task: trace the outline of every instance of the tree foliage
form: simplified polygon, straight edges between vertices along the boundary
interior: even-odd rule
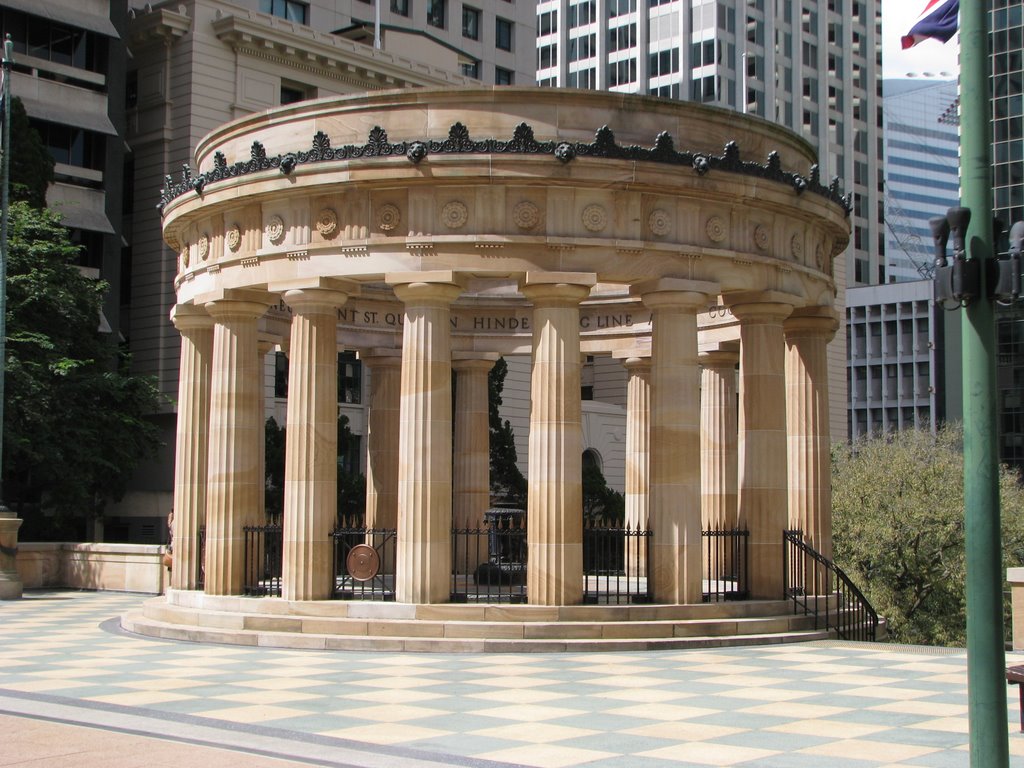
[[[153,380],[131,375],[115,344],[98,331],[101,304],[108,285],[83,276],[74,264],[78,254],[57,214],[19,202],[10,206],[7,290],[6,393],[3,472],[5,501],[20,513],[31,536],[62,537],[75,530],[74,519],[101,515],[106,502],[122,497],[131,474],[140,461],[152,455],[158,444],[158,430],[146,417],[158,409],[160,396]],[[50,513],[44,520],[39,511]]]
[[[501,395],[508,368],[504,358],[500,358],[488,374],[488,395],[490,486],[491,495],[498,501],[525,508],[527,495],[527,483],[517,464],[517,454],[512,426],[508,420],[502,421],[499,411],[502,401]]]
[[[964,646],[966,635],[962,430],[959,425],[948,425],[934,435],[924,430],[907,430],[833,449],[833,527],[835,560],[861,588],[878,612],[888,620],[890,637],[896,642]],[[1015,473],[1004,467],[1000,471],[1001,513],[1004,569],[1024,563],[1024,492]]]
[[[602,471],[596,462],[587,460],[585,455],[582,470],[582,482],[583,514],[585,520],[599,520],[607,524],[621,524],[625,516],[625,498],[622,494],[608,486]]]
[[[49,185],[54,179],[54,159],[31,124],[21,100],[16,97],[11,99],[11,129],[10,200],[15,201],[24,201],[34,208],[44,208],[46,204],[46,192]]]

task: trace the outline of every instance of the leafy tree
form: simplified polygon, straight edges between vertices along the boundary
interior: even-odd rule
[[[46,192],[49,185],[54,179],[55,162],[37,132],[32,126],[21,100],[16,97],[11,100],[11,127],[10,200],[15,201],[23,201],[35,208],[46,208]]]
[[[966,640],[962,427],[948,424],[934,435],[924,430],[907,430],[833,449],[833,515],[835,560],[859,585],[878,612],[888,620],[890,637],[897,642],[963,646]],[[1003,467],[1000,472],[1004,568],[1024,563],[1024,491],[1015,472]]]
[[[10,206],[3,482],[6,502],[14,507],[26,522],[26,537],[52,538],[74,535],[84,517],[101,515],[108,500],[121,498],[131,474],[140,461],[151,456],[158,445],[158,430],[146,416],[159,409],[160,396],[153,380],[128,374],[126,358],[119,356],[117,347],[98,331],[100,308],[107,284],[86,277],[73,265],[78,254],[57,214],[19,202]]]
[[[527,496],[527,483],[517,464],[517,452],[515,446],[514,433],[509,420],[502,421],[499,411],[502,401],[501,395],[508,368],[504,358],[500,358],[488,374],[488,396],[490,484],[491,495],[500,501],[525,508]]]
[[[623,495],[608,486],[605,478],[599,466],[593,461],[588,461],[584,456],[582,476],[583,514],[585,520],[599,520],[609,524],[621,524],[625,516],[625,499]]]
[[[268,516],[280,515],[283,511],[284,495],[285,459],[285,428],[278,425],[274,417],[269,417],[265,423],[265,449],[264,462],[265,480],[264,491],[265,511]]]

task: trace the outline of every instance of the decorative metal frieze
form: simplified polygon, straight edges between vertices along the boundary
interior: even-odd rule
[[[183,166],[179,183],[167,174],[158,207],[162,210],[170,201],[189,192],[201,193],[207,184],[276,168],[287,175],[300,165],[327,161],[403,157],[417,165],[433,155],[500,154],[549,155],[565,165],[579,158],[615,159],[665,164],[691,168],[700,177],[720,172],[733,173],[774,181],[788,186],[798,195],[808,191],[826,198],[842,206],[848,216],[852,209],[852,196],[840,193],[838,176],[826,187],[820,183],[818,165],[811,165],[807,176],[782,169],[780,154],[771,151],[764,163],[742,160],[737,142],[728,142],[721,156],[675,148],[673,137],[666,131],[657,135],[653,147],[618,144],[611,128],[604,126],[597,131],[593,142],[537,141],[531,126],[524,122],[516,127],[510,139],[472,139],[466,126],[459,122],[451,126],[447,138],[391,142],[383,128],[376,126],[370,130],[366,144],[332,147],[329,136],[322,131],[316,132],[309,149],[269,156],[259,140],[252,143],[249,159],[229,165],[222,152],[214,152],[214,168],[195,177],[187,164]]]

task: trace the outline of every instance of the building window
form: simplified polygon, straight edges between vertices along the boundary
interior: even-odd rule
[[[428,0],[427,9],[427,23],[432,26],[439,28],[445,28],[445,0]]]
[[[260,0],[260,11],[266,13],[298,23],[303,24],[308,24],[308,4],[294,0]]]
[[[409,0],[391,0],[390,5],[390,9],[392,13],[406,17],[410,16],[410,7]]]
[[[512,21],[498,17],[496,18],[495,33],[495,46],[499,49],[511,52],[513,43],[512,38]]]
[[[495,67],[495,85],[513,85],[513,72],[509,70],[499,67]]]
[[[553,10],[541,14],[538,18],[538,35],[556,34],[558,30],[557,19],[558,10]]]
[[[354,352],[343,352],[338,354],[338,399],[340,403],[353,404],[361,404],[361,363]]]
[[[480,62],[475,60],[461,63],[461,75],[475,79],[479,79],[480,73]]]
[[[278,350],[275,355],[274,390],[274,397],[283,399],[288,397],[288,360],[286,355]]]
[[[538,69],[546,69],[557,65],[557,43],[553,44],[543,45],[538,48]]]
[[[292,85],[281,84],[280,89],[280,103],[282,106],[302,101],[308,98],[306,91],[300,87]]]
[[[105,137],[98,133],[60,124],[33,120],[31,122],[38,132],[43,143],[57,163],[95,170],[102,170],[105,162]]]
[[[469,6],[463,5],[462,14],[462,33],[464,37],[474,40],[478,40],[480,32],[479,29],[481,14],[480,10]]]

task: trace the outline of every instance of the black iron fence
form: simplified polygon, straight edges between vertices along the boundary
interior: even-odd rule
[[[599,519],[589,519],[584,522],[583,543],[584,603],[591,604],[649,603],[652,599],[651,586],[648,577],[650,531]]]
[[[254,596],[281,596],[282,572],[283,528],[279,521],[268,524],[255,526],[247,526],[243,527],[244,541],[244,571],[243,594]]]
[[[793,601],[795,613],[814,616],[815,628],[834,630],[839,638],[849,640],[874,641],[877,633],[878,615],[869,602],[841,568],[808,545],[799,530],[786,530],[783,539],[784,597]]]
[[[197,533],[196,548],[197,555],[196,560],[196,590],[205,590],[205,564],[206,542],[206,531],[205,527],[200,527]]]
[[[711,529],[702,531],[704,581],[703,602],[716,602],[747,599],[749,595],[749,532],[742,529]]]
[[[339,524],[332,533],[334,559],[332,597],[336,599],[393,601],[395,597],[396,530],[391,528],[367,528],[361,514],[339,518]]]
[[[450,601],[455,602],[510,603],[526,603],[527,545],[525,511],[517,509],[494,508],[486,511],[482,528],[453,528],[452,533],[452,574]]]

